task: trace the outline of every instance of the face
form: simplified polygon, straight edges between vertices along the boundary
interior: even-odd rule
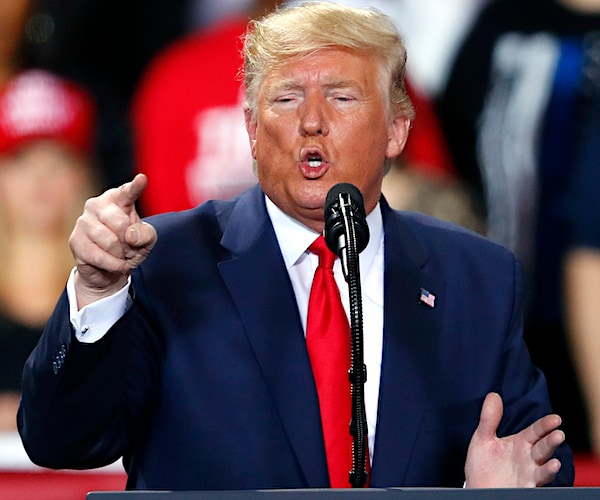
[[[363,193],[366,213],[370,212],[379,201],[385,161],[401,154],[408,134],[409,118],[393,116],[389,110],[389,99],[385,89],[388,82],[381,82],[381,69],[378,60],[358,52],[339,49],[327,49],[292,62],[266,75],[259,90],[257,107],[254,119],[247,113],[246,120],[253,156],[256,161],[258,179],[268,197],[284,212],[318,232],[323,230],[323,209],[327,193],[335,184],[346,182],[354,185]]]
[[[83,207],[82,197],[87,192],[86,179],[87,166],[66,147],[52,141],[37,141],[22,148],[14,154],[0,157],[0,198],[2,202],[2,211],[10,223],[24,231],[55,234],[74,223],[74,217]]]

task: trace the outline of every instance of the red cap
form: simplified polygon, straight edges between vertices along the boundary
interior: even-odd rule
[[[91,154],[94,144],[96,109],[94,102],[90,95],[76,84],[43,70],[36,69],[23,72],[9,82],[0,92],[0,153],[11,152],[29,140],[46,138],[53,139],[70,145],[85,156]]]

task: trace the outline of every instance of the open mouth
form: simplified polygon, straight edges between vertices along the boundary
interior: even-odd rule
[[[322,157],[318,154],[309,154],[306,160],[309,166],[309,167],[314,168],[320,167],[322,165],[323,161]]]

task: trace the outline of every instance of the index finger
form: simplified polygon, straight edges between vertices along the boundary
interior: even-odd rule
[[[115,195],[114,202],[123,208],[127,208],[133,205],[138,199],[146,188],[147,186],[148,180],[145,174],[139,173],[134,178],[132,181],[125,183],[118,188]]]

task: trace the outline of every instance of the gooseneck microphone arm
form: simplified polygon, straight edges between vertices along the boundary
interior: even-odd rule
[[[366,381],[366,367],[364,363],[362,299],[358,254],[368,245],[369,232],[366,220],[362,195],[356,187],[350,184],[338,184],[329,191],[325,207],[325,239],[330,249],[340,257],[345,279],[348,285],[350,305],[351,349],[351,363],[349,371],[352,400],[352,418],[350,424],[350,432],[353,437],[353,465],[349,478],[352,487],[361,488],[367,484],[368,436],[364,396],[364,385]]]

